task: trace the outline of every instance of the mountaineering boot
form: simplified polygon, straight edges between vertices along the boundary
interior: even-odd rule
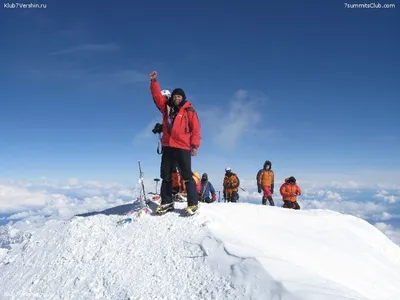
[[[270,204],[270,206],[275,206],[274,202],[272,197],[268,197],[268,200]]]
[[[175,210],[174,209],[174,204],[173,202],[171,203],[159,205],[156,209],[156,212],[159,214],[163,214],[167,212]]]
[[[185,208],[185,210],[186,214],[191,215],[195,214],[198,210],[199,206],[198,208],[198,205],[192,205]]]
[[[263,198],[262,199],[262,205],[266,205],[266,203],[267,199]]]

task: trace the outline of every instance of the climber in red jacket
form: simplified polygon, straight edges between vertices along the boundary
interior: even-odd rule
[[[150,75],[150,87],[152,96],[155,104],[162,114],[163,118],[162,131],[163,135],[161,140],[162,146],[161,172],[160,177],[162,178],[161,191],[161,205],[157,208],[157,212],[162,213],[174,210],[174,205],[172,199],[172,173],[175,163],[177,163],[181,172],[181,175],[186,185],[188,206],[186,210],[189,214],[196,211],[198,207],[198,196],[196,190],[196,184],[192,177],[193,173],[191,167],[191,155],[196,156],[200,145],[201,136],[200,134],[201,128],[198,116],[191,103],[186,98],[185,92],[180,88],[174,89],[171,96],[168,100],[162,95],[160,86],[157,80],[157,72],[153,71]]]

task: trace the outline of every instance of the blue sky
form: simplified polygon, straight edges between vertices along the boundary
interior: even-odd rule
[[[211,173],[219,182],[225,166],[230,166],[244,179],[252,179],[265,160],[270,158],[279,178],[292,175],[305,182],[355,181],[360,185],[382,184],[397,185],[399,176],[400,130],[398,119],[398,104],[400,85],[400,45],[395,41],[400,29],[399,9],[346,9],[341,1],[274,2],[254,1],[224,3],[217,1],[120,1],[113,4],[109,1],[43,1],[49,6],[45,9],[2,9],[3,33],[0,54],[2,67],[0,71],[2,107],[0,122],[0,176],[4,179],[27,179],[43,177],[60,179],[73,178],[96,180],[130,181],[137,177],[137,161],[142,160],[147,176],[158,177],[160,157],[156,154],[157,136],[152,135],[151,129],[160,116],[152,101],[149,90],[148,73],[157,69],[162,88],[182,87],[199,113],[203,137],[199,155],[193,161],[194,170]]]

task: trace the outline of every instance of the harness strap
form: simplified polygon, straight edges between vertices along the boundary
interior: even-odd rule
[[[159,137],[157,149],[157,153],[160,155],[163,153],[161,145],[161,135],[159,132]]]
[[[202,194],[201,197],[203,200],[205,192],[208,187],[209,182],[207,180],[206,186],[205,186]]]

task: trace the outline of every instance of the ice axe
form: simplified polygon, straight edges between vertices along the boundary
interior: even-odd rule
[[[156,183],[156,195],[158,192],[158,182],[161,180],[159,178],[155,178],[154,180]]]

